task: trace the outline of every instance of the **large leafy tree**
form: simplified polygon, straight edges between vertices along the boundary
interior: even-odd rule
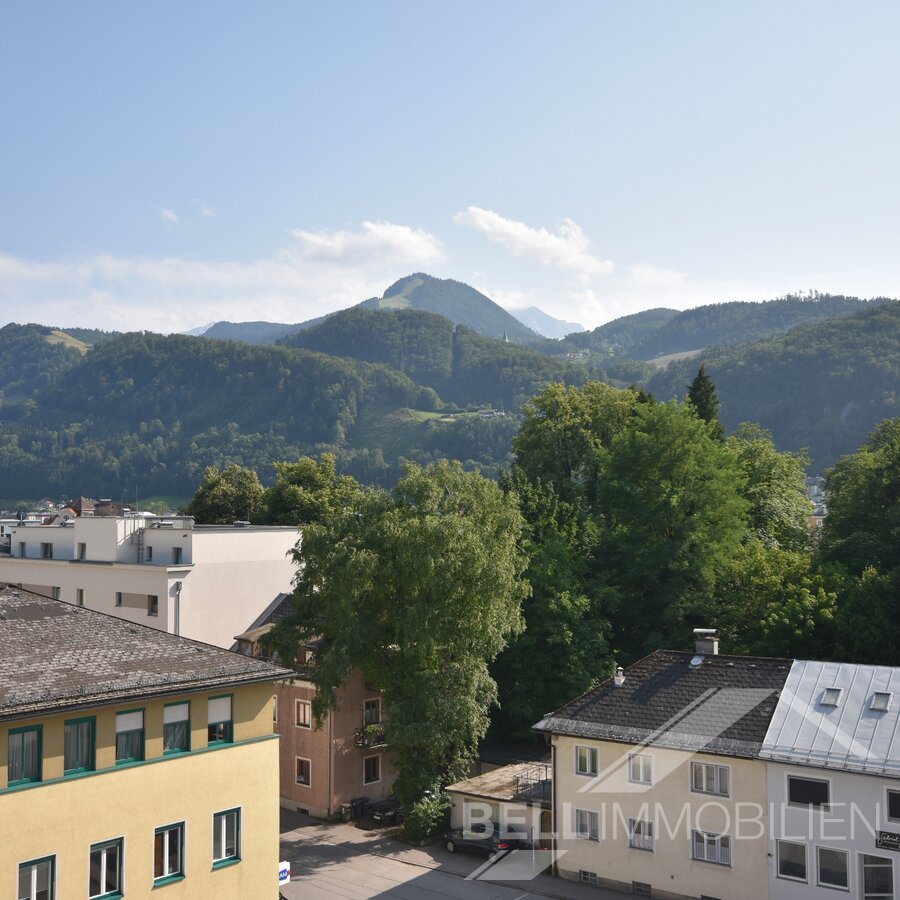
[[[185,508],[185,514],[193,516],[199,524],[230,524],[238,520],[252,520],[257,514],[262,500],[263,490],[257,475],[253,470],[233,464],[220,471],[216,466],[206,467],[202,481],[191,500]]]
[[[497,699],[496,685],[487,666],[522,627],[521,603],[527,593],[520,542],[522,523],[514,498],[476,473],[465,473],[458,464],[437,463],[424,469],[411,466],[390,494],[379,490],[354,493],[325,523],[305,528],[291,616],[273,632],[272,643],[287,660],[303,638],[321,638],[312,677],[318,690],[312,707],[318,720],[337,704],[337,689],[355,668],[383,690],[387,714],[386,734],[398,768],[397,795],[406,805],[418,800],[437,776],[444,784],[465,774],[488,724],[488,711]]]
[[[744,475],[734,452],[711,435],[708,425],[697,417],[690,405],[673,402],[665,404],[640,404],[625,429],[613,439],[598,491],[598,516],[602,529],[597,574],[615,593],[619,602],[615,611],[618,645],[628,659],[678,640],[692,620],[696,625],[696,607],[713,592],[716,579],[738,553],[747,529],[747,502],[743,497]]]
[[[359,485],[353,477],[336,475],[335,457],[328,453],[322,453],[318,461],[310,457],[302,457],[295,462],[275,462],[276,482],[262,495],[258,520],[261,524],[282,525],[320,524],[329,521],[339,509],[352,499],[359,489]]]

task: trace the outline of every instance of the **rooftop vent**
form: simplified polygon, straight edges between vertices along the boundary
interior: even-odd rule
[[[617,666],[614,678],[614,682],[615,686],[619,687],[623,684],[625,680],[624,671],[622,666]]]
[[[887,711],[890,709],[892,698],[892,692],[875,692],[870,705],[870,709],[874,711]]]
[[[696,628],[692,630],[695,637],[695,652],[699,655],[718,655],[718,639],[717,630],[713,628]]]
[[[842,689],[837,687],[830,687],[824,689],[820,699],[820,704],[824,706],[836,707],[839,703],[842,691]]]

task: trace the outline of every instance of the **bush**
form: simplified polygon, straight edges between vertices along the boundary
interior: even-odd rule
[[[449,821],[450,800],[444,792],[439,790],[428,791],[422,798],[411,805],[405,812],[401,835],[406,840],[417,844],[429,840],[446,827]]]

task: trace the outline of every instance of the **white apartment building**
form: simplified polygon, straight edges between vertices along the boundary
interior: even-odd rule
[[[882,666],[796,660],[792,667],[759,755],[767,764],[768,794],[772,812],[770,818],[770,897],[780,900],[810,900],[843,894],[862,900],[895,900],[900,894],[900,669]]]
[[[238,524],[234,526],[197,526],[190,516],[158,517],[138,515],[92,517],[87,515],[51,525],[26,525],[11,529],[9,553],[0,554],[0,581],[18,585],[23,589],[226,648],[234,646],[234,636],[255,625],[291,588],[295,568],[290,553],[299,539],[297,528]]]

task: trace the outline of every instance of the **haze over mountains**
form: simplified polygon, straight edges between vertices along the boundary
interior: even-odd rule
[[[726,429],[754,420],[770,430],[779,449],[809,448],[813,470],[820,471],[859,446],[875,423],[900,411],[900,303],[825,295],[780,298],[766,303],[725,303],[684,311],[654,308],[557,341],[541,338],[479,292],[458,282],[417,274],[397,281],[382,296],[318,320],[289,326],[261,322],[214,326],[203,337],[113,333],[12,324],[0,329],[0,481],[25,497],[82,490],[114,497],[157,494],[186,496],[193,492],[205,466],[235,462],[256,468],[264,480],[271,479],[273,461],[333,451],[342,470],[371,483],[389,483],[398,476],[403,459],[422,462],[449,456],[494,475],[506,461],[523,403],[553,380],[577,385],[593,377],[620,386],[639,384],[659,399],[682,397],[701,360],[716,383]],[[210,334],[229,335],[230,341],[210,339]]]

